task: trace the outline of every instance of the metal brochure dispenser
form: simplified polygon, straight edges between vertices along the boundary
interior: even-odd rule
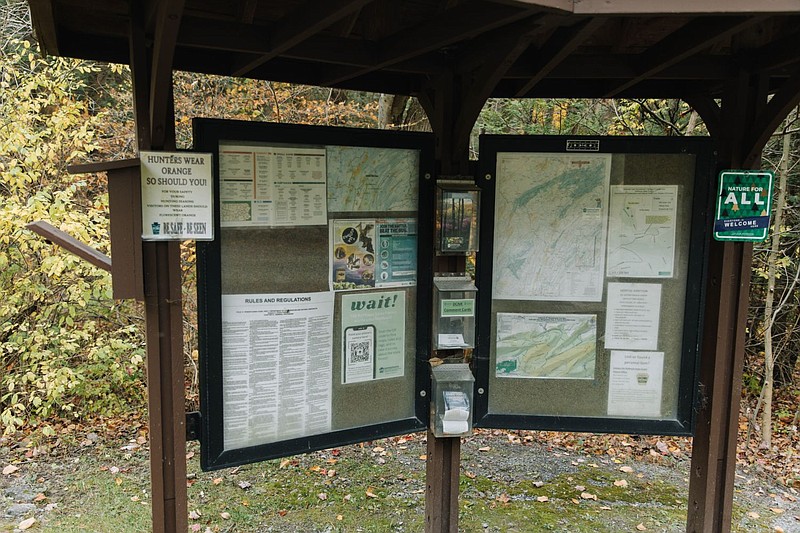
[[[452,437],[467,436],[472,433],[473,384],[475,380],[467,364],[462,363],[442,364],[432,368],[432,390],[431,415],[430,419],[431,429],[436,437]]]
[[[467,277],[441,278],[434,280],[434,317],[432,337],[435,350],[473,348],[475,339],[475,307],[477,289],[473,282]]]
[[[438,254],[465,254],[478,251],[480,191],[473,183],[454,180],[442,180],[437,183],[437,216],[436,225],[437,233],[436,246]]]

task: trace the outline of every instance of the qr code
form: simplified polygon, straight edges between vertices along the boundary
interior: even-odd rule
[[[350,359],[350,363],[359,363],[368,362],[370,359],[370,350],[369,352],[370,342],[368,341],[363,341],[359,342],[355,342],[349,345],[350,349],[349,357]]]

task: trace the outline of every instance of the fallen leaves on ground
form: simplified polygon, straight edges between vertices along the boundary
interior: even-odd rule
[[[31,517],[31,518],[26,519],[19,523],[17,527],[20,531],[23,531],[28,529],[33,526],[36,522],[35,518]]]

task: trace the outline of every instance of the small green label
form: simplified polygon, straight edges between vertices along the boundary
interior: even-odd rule
[[[441,317],[465,317],[474,316],[474,299],[447,299],[441,301]]]

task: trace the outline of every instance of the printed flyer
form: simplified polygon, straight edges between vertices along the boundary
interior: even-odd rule
[[[417,240],[416,235],[416,221],[412,219],[340,219],[331,221],[330,284],[335,291],[410,286],[416,285]]]
[[[222,331],[224,438],[225,449],[234,449],[328,432],[331,428],[332,404],[332,361],[334,292],[319,293],[222,295]]]
[[[405,339],[405,293],[401,291],[362,293],[346,294],[342,296],[342,336],[343,342],[342,365],[342,383],[354,383],[372,380],[400,377],[404,375]]]

